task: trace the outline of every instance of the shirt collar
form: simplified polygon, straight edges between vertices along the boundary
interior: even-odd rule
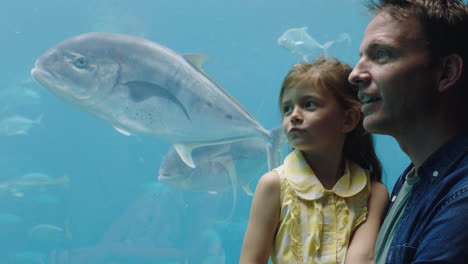
[[[344,173],[331,190],[326,190],[321,183],[304,158],[301,151],[295,150],[286,157],[284,163],[285,175],[290,185],[299,197],[306,200],[315,200],[321,198],[327,193],[333,193],[342,197],[350,197],[360,192],[367,184],[368,178],[367,171],[351,161],[347,161],[345,165]]]
[[[426,159],[418,170],[418,174],[423,178],[427,175],[433,176],[435,178],[442,178],[447,175],[448,172],[453,165],[468,152],[468,135],[461,135],[453,138],[443,145]]]

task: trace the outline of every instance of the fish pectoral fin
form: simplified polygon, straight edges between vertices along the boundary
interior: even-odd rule
[[[154,96],[161,96],[164,92],[168,92],[162,87],[156,84],[150,82],[142,81],[130,81],[123,84],[129,89],[129,94],[131,99],[135,102],[140,102],[148,99]]]
[[[172,102],[178,106],[184,113],[187,118],[191,120],[190,116],[187,110],[180,100],[169,91],[163,87],[162,87],[157,84],[152,83],[143,81],[130,81],[123,84],[128,88],[129,92],[129,97],[133,102],[138,103],[146,100],[152,97],[158,97],[166,99]]]
[[[192,158],[192,150],[196,147],[195,145],[183,144],[174,144],[174,148],[184,163],[191,168],[195,168],[196,166]]]
[[[113,126],[114,130],[115,129],[120,133],[126,136],[130,136],[132,135],[131,132],[128,131],[124,129],[120,128],[116,126]]]

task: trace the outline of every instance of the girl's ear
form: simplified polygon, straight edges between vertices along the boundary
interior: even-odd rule
[[[452,87],[460,79],[462,72],[464,66],[462,58],[457,54],[451,54],[446,56],[442,59],[442,72],[440,77],[438,90],[441,94],[446,91]]]
[[[343,133],[347,133],[350,132],[355,129],[355,128],[360,120],[361,116],[361,113],[359,109],[354,109],[353,108],[345,110],[343,123],[342,130]]]

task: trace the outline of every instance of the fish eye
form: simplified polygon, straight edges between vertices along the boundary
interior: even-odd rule
[[[73,64],[77,67],[81,69],[87,67],[88,63],[88,62],[87,58],[83,57],[77,57],[73,62]]]

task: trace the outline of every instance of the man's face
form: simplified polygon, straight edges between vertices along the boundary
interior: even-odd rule
[[[414,17],[410,17],[403,21],[397,20],[385,13],[380,13],[368,24],[360,49],[360,59],[349,77],[349,81],[359,86],[359,97],[363,104],[361,110],[364,115],[364,128],[370,132],[395,136],[402,135],[430,118],[431,107],[437,88],[439,75],[436,70],[430,66],[429,54],[419,21]]]

